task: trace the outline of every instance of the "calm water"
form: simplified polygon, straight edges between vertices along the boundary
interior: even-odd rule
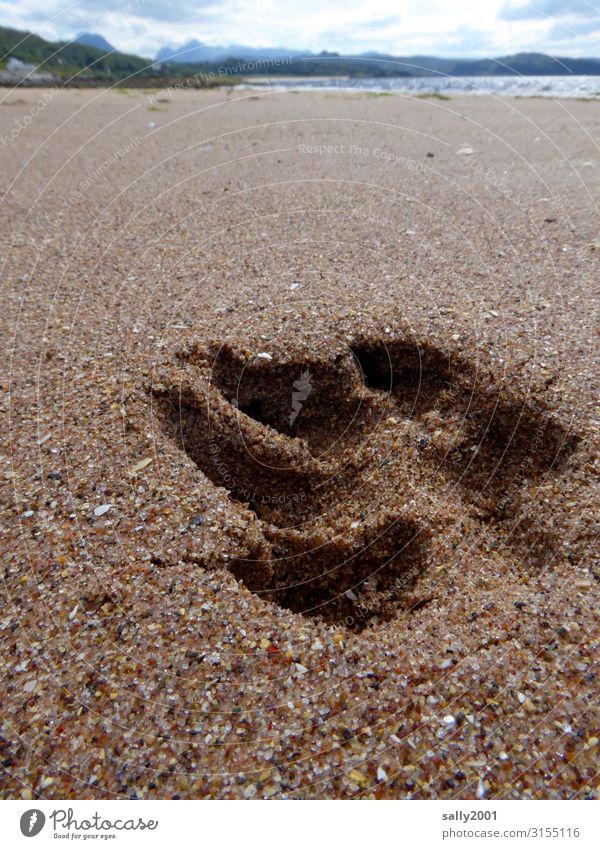
[[[446,77],[441,76],[429,77],[401,78],[285,78],[279,79],[275,76],[264,80],[254,79],[248,86],[254,88],[289,89],[350,90],[420,94],[438,93],[443,95],[474,94],[484,94],[586,98],[600,97],[600,76],[541,76]]]

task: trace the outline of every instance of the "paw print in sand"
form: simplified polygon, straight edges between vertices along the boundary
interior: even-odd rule
[[[515,509],[540,476],[557,472],[576,444],[561,426],[524,399],[499,390],[469,362],[452,357],[432,345],[364,337],[343,351],[332,345],[328,355],[305,353],[278,359],[265,352],[251,353],[226,345],[196,346],[179,357],[179,366],[169,386],[155,393],[164,430],[215,485],[224,488],[241,509],[251,511],[258,525],[260,544],[248,555],[230,564],[235,576],[263,598],[303,615],[360,628],[392,618],[398,610],[428,603],[413,594],[421,577],[467,536],[495,533],[513,518]],[[501,545],[506,547],[510,534],[503,530]],[[530,544],[527,556],[541,556]],[[541,548],[553,543],[541,535]]]

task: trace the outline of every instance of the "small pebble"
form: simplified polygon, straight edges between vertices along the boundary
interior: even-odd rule
[[[131,473],[134,474],[140,471],[146,467],[152,462],[152,458],[145,458],[134,465],[131,470]]]

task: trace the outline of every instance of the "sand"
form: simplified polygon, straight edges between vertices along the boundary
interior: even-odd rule
[[[600,794],[597,660],[600,567],[592,549],[597,532],[598,353],[595,337],[600,236],[598,221],[600,105],[596,102],[475,97],[444,100],[363,94],[179,90],[151,101],[148,92],[62,91],[51,95],[29,90],[0,93],[3,377],[2,574],[1,794],[5,798],[596,798]]]

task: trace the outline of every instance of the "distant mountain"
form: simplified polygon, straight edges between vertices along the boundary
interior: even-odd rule
[[[422,56],[397,57],[390,55],[375,53],[363,53],[360,58],[372,60],[374,66],[393,66],[415,77],[447,75],[461,77],[465,76],[532,75],[548,76],[559,75],[600,75],[600,60],[584,58],[576,59],[557,57],[539,53],[523,53],[495,58],[474,59],[446,58]]]
[[[193,39],[180,47],[165,47],[160,49],[156,55],[156,62],[170,61],[181,64],[198,64],[215,63],[232,58],[251,61],[284,57],[296,57],[302,55],[312,55],[298,50],[290,50],[286,48],[256,48],[234,44],[225,46],[205,44],[195,39]]]
[[[158,51],[156,61],[179,65],[200,64],[204,66],[234,60],[254,62],[285,58],[293,61],[261,68],[252,69],[252,73],[307,75],[335,74],[369,76],[433,76],[446,75],[457,76],[538,75],[546,76],[575,74],[580,75],[600,75],[600,60],[587,58],[573,59],[551,56],[539,53],[522,53],[504,57],[479,59],[445,58],[430,56],[412,56],[404,57],[374,52],[368,52],[355,56],[341,56],[337,53],[323,51],[319,54],[285,48],[255,48],[237,44],[225,46],[208,45],[193,39],[179,47],[165,47]],[[244,75],[244,68],[238,71]]]
[[[103,36],[99,34],[83,32],[77,35],[77,36],[73,41],[74,44],[79,44],[99,49],[105,52],[116,52],[116,50]]]

